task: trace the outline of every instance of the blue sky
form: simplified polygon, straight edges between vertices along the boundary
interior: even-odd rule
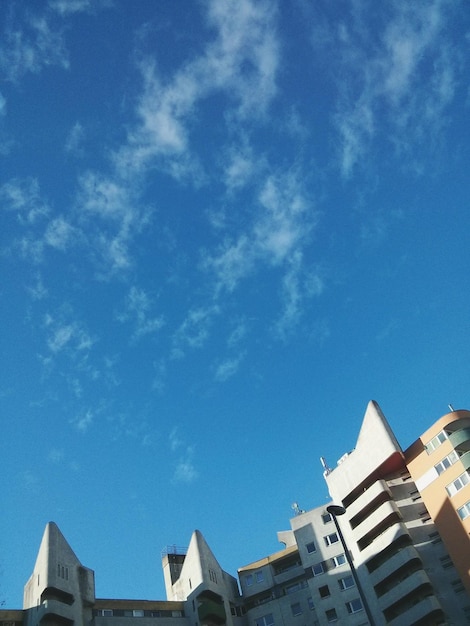
[[[405,448],[452,404],[457,408],[470,408],[469,375],[469,72],[470,14],[465,0],[378,3],[371,0],[199,0],[3,0],[0,5],[0,240],[1,403],[2,513],[0,524],[0,591],[8,607],[22,607],[22,588],[30,574],[46,521],[55,520],[83,563],[95,570],[98,597],[164,599],[159,553],[167,544],[186,545],[194,528],[200,528],[223,567],[230,572],[279,548],[275,531],[287,528],[294,500],[305,510],[328,501],[319,459],[323,454],[331,465],[353,446],[368,400],[376,398]]]

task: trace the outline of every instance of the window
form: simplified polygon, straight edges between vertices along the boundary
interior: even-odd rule
[[[458,509],[457,510],[459,517],[463,520],[470,516],[470,501]]]
[[[461,489],[467,485],[470,481],[470,477],[467,470],[465,472],[458,477],[458,478],[448,485],[446,487],[447,492],[449,496],[453,496]]]
[[[346,558],[344,553],[334,556],[331,560],[332,566],[333,568],[338,567],[346,563]]]
[[[264,581],[264,575],[262,570],[256,572],[256,582],[259,583]]]
[[[301,604],[300,603],[296,603],[291,605],[291,609],[293,617],[294,616],[298,616],[302,614]]]
[[[132,611],[133,615],[133,617],[144,617],[144,610],[138,609],[136,609]]]
[[[287,586],[284,589],[285,594],[288,595],[296,592],[302,589],[307,587],[308,584],[306,580],[302,580]]]
[[[435,465],[436,470],[439,475],[442,473],[452,465],[459,459],[459,455],[453,450],[450,454],[445,457],[440,462]]]
[[[330,609],[325,612],[326,618],[328,622],[332,622],[337,621],[337,614],[335,609],[333,608],[331,609]]]
[[[262,617],[261,617],[256,620],[256,626],[273,626],[274,624],[273,614],[268,614]]]
[[[354,580],[352,576],[346,576],[346,577],[339,579],[338,582],[339,586],[341,590],[345,590],[355,586],[355,584]]]
[[[322,520],[324,524],[326,524],[332,521],[332,518],[329,512],[326,513],[322,515]]]
[[[309,609],[312,610],[314,610],[314,604],[312,596],[307,599]]]
[[[253,580],[254,582],[253,576],[254,575],[250,574],[245,577],[245,582],[247,586],[249,586],[253,585]]]
[[[465,588],[461,580],[459,579],[458,579],[451,582],[452,587],[455,593],[461,593],[465,591]]]
[[[429,454],[430,454],[448,439],[447,433],[443,430],[430,441],[425,447],[428,453]]]
[[[324,539],[326,546],[329,546],[339,541],[337,533],[335,532],[324,537]]]
[[[363,610],[363,606],[361,600],[358,598],[346,603],[346,607],[348,611],[348,613],[356,613],[362,610]]]
[[[318,590],[321,598],[324,598],[330,596],[330,593],[328,585],[325,585],[321,587],[320,586]]]
[[[315,542],[311,541],[313,542],[311,542],[307,544],[306,545],[307,552],[310,554],[314,552],[316,552],[316,547]]]
[[[451,568],[454,565],[450,556],[449,555],[445,555],[442,557],[440,557],[441,566],[445,569]]]
[[[211,569],[209,569],[209,574],[210,580],[214,582],[215,583],[217,583],[217,577],[216,572]]]
[[[323,574],[325,570],[324,571],[324,566],[323,562],[319,563],[318,563],[312,566],[312,570],[313,576],[317,576]]]

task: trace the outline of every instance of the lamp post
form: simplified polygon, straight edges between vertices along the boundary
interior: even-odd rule
[[[332,516],[335,526],[338,535],[344,550],[346,558],[356,585],[368,619],[371,626],[375,626],[374,620],[371,614],[370,609],[361,585],[354,565],[351,558],[347,545],[337,519],[337,517],[346,514],[346,509],[339,505],[330,505],[326,507],[327,512]]]

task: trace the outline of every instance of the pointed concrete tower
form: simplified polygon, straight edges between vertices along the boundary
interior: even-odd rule
[[[45,626],[58,623],[65,624],[83,624],[85,620],[91,618],[91,607],[95,601],[94,588],[94,572],[87,568],[83,567],[66,540],[55,523],[49,522],[46,526],[37,557],[33,572],[24,589],[24,598],[23,607],[26,611],[26,626]]]
[[[165,554],[163,558],[163,566],[167,596],[167,600],[177,600],[186,602],[185,614],[189,615],[193,614],[195,619],[201,626],[212,624],[225,624],[229,626],[238,623],[235,618],[241,616],[241,600],[237,580],[222,569],[212,551],[200,531],[195,530],[186,553],[177,555]]]
[[[353,490],[363,490],[362,483],[370,481],[372,476],[379,478],[405,467],[403,452],[393,432],[377,402],[371,400],[368,404],[354,450],[343,455],[339,460],[336,468],[325,474],[325,479],[328,485],[330,494],[335,502],[342,502]]]

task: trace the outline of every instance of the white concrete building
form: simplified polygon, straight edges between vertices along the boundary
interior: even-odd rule
[[[0,626],[322,626],[334,623],[351,626],[459,626],[470,623],[470,563],[467,557],[470,552],[470,481],[462,478],[470,466],[470,411],[454,411],[441,418],[404,452],[377,404],[369,402],[354,449],[343,455],[332,470],[323,462],[331,503],[306,511],[296,510],[290,529],[278,533],[278,539],[284,548],[238,569],[239,581],[223,570],[200,532],[194,531],[188,549],[170,548],[161,555],[167,600],[96,599],[93,570],[83,566],[55,524],[47,524],[32,574],[25,586],[23,610],[0,610]]]

